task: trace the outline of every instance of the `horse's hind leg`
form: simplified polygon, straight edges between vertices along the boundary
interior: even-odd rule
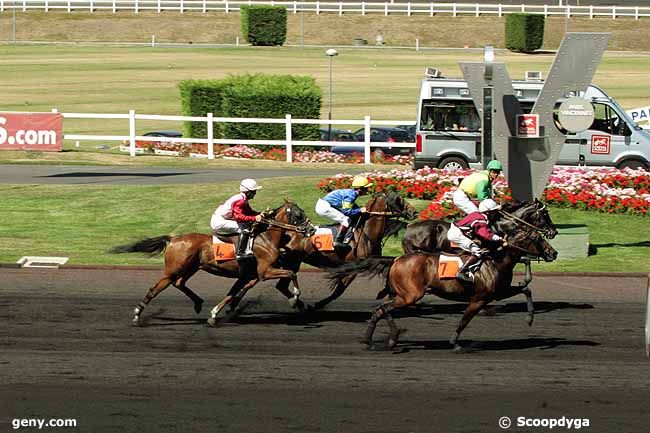
[[[377,308],[374,312],[370,320],[369,320],[365,335],[362,342],[371,347],[373,346],[372,338],[378,321],[384,318],[388,323],[390,330],[389,338],[387,343],[388,347],[392,349],[398,342],[399,331],[390,313],[395,308],[392,300]]]
[[[463,348],[457,343],[459,337],[461,333],[473,318],[486,304],[485,300],[480,300],[482,301],[471,302],[466,309],[463,314],[460,320],[455,333],[450,340],[450,344],[454,346],[454,350],[458,351]]]
[[[174,285],[177,288],[193,301],[194,305],[194,309],[197,314],[201,312],[202,306],[204,300],[190,289],[186,284],[189,279],[197,272],[195,271],[188,275],[185,275],[177,279]]]
[[[140,326],[140,316],[146,305],[148,305],[155,297],[172,283],[172,279],[166,275],[159,280],[156,284],[149,289],[147,293],[143,299],[134,310],[134,316],[131,323],[135,326]]]

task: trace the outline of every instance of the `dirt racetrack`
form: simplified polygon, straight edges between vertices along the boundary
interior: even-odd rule
[[[188,299],[171,287],[144,310],[145,326],[137,329],[130,325],[132,310],[158,275],[157,271],[119,270],[38,270],[0,269],[0,333],[1,355],[0,431],[12,431],[12,419],[45,418],[77,419],[76,429],[52,428],[39,431],[114,432],[499,432],[498,419],[506,415],[513,421],[508,431],[567,431],[567,427],[517,427],[517,417],[589,419],[589,427],[582,426],[581,431],[639,433],[650,432],[648,411],[650,395],[650,360],[643,354],[643,325],[646,278],[536,277],[532,285],[538,312],[532,329],[526,325],[523,296],[495,304],[488,314],[477,316],[462,335],[467,353],[453,354],[447,343],[464,306],[427,297],[421,305],[397,317],[398,327],[408,329],[395,352],[366,351],[359,342],[381,282],[361,280],[327,310],[302,319],[289,311],[285,301],[267,282],[248,293],[244,310],[228,324],[216,329],[205,327],[210,305],[229,288],[230,281],[200,273],[188,284],[206,300],[203,312],[196,316]],[[321,273],[302,273],[300,278],[305,300],[312,302],[327,293]]]

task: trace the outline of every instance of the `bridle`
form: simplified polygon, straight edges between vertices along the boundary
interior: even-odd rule
[[[271,218],[262,218],[260,222],[261,223],[291,231],[294,231],[306,235],[310,235],[314,233],[316,229],[311,222],[309,218],[305,217],[305,220],[299,225],[284,223]],[[291,209],[285,206],[285,211],[286,215],[291,213]]]
[[[527,227],[547,237],[550,236],[550,229],[543,229],[528,222],[512,214],[501,209],[497,211],[507,219],[513,221],[518,225],[522,225]],[[543,211],[547,207],[543,204],[541,208],[537,208],[537,212]]]

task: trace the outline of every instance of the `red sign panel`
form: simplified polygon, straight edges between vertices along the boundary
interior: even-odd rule
[[[610,143],[611,137],[607,135],[592,135],[591,140],[591,154],[610,154]]]
[[[63,116],[59,113],[4,113],[0,112],[0,150],[28,150],[51,151],[62,151],[62,124]]]
[[[517,121],[517,137],[531,137],[535,138],[539,137],[539,116],[536,114],[518,114],[516,119]]]

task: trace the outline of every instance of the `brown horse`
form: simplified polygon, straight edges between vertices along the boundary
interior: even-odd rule
[[[557,229],[553,223],[546,207],[543,203],[536,199],[531,202],[524,202],[504,205],[504,209],[499,214],[499,218],[495,220],[493,225],[495,230],[502,233],[511,231],[516,227],[522,225],[543,234],[550,239],[554,238],[557,234]],[[426,252],[447,251],[458,252],[451,247],[447,235],[450,223],[437,220],[422,220],[409,225],[406,230],[402,242],[402,246],[405,253],[420,251]]]
[[[324,252],[317,250],[311,239],[307,236],[299,240],[297,236],[294,242],[284,248],[285,252],[281,258],[282,266],[297,272],[303,262],[319,268],[331,268],[339,266],[346,262],[350,262],[367,257],[381,255],[383,243],[387,238],[398,233],[407,224],[401,218],[412,219],[417,218],[418,211],[396,192],[384,193],[380,192],[374,194],[366,204],[367,213],[361,214],[356,222],[353,236],[347,249],[328,252]],[[341,296],[354,279],[354,274],[338,282],[329,296],[315,303],[314,309],[320,309]],[[286,293],[290,280],[282,278],[275,287],[282,292]]]
[[[204,301],[185,284],[199,269],[218,276],[241,279],[238,260],[216,261],[212,247],[212,235],[191,233],[176,236],[163,236],[145,239],[134,243],[113,248],[110,253],[126,253],[139,252],[154,255],[164,252],[165,267],[163,277],[149,289],[144,298],[135,309],[132,324],[140,326],[140,316],[145,307],[161,292],[171,284],[180,290],[193,301],[195,312],[200,313]],[[303,305],[299,298],[300,292],[296,274],[292,270],[277,268],[275,264],[280,254],[280,248],[289,242],[296,233],[311,231],[311,226],[303,210],[295,203],[285,200],[284,204],[273,211],[260,227],[263,231],[254,239],[253,250],[256,260],[256,269],[253,269],[253,276],[245,279],[243,283],[254,281],[250,286],[246,285],[246,291],[260,280],[286,278],[293,283],[293,292],[287,289],[283,292],[293,307],[301,308]],[[240,287],[235,283],[229,295],[238,292]]]
[[[338,283],[342,278],[349,278],[350,273],[376,275],[383,274],[386,279],[386,288],[380,292],[379,298],[389,295],[389,300],[375,310],[368,324],[364,342],[370,346],[374,345],[372,339],[378,321],[383,318],[387,320],[390,330],[387,346],[392,349],[398,342],[399,332],[390,313],[394,310],[415,304],[428,292],[445,299],[469,303],[450,342],[456,350],[461,350],[458,339],[462,331],[476,314],[490,302],[494,300],[502,300],[527,291],[526,285],[512,286],[513,269],[525,254],[540,257],[547,261],[554,261],[558,254],[540,234],[534,231],[521,230],[512,236],[508,245],[485,260],[476,274],[473,284],[464,283],[457,279],[442,279],[438,273],[439,253],[427,253],[421,252],[409,253],[397,258],[372,258],[342,266],[330,273],[333,285]],[[529,302],[528,307],[532,308]]]

